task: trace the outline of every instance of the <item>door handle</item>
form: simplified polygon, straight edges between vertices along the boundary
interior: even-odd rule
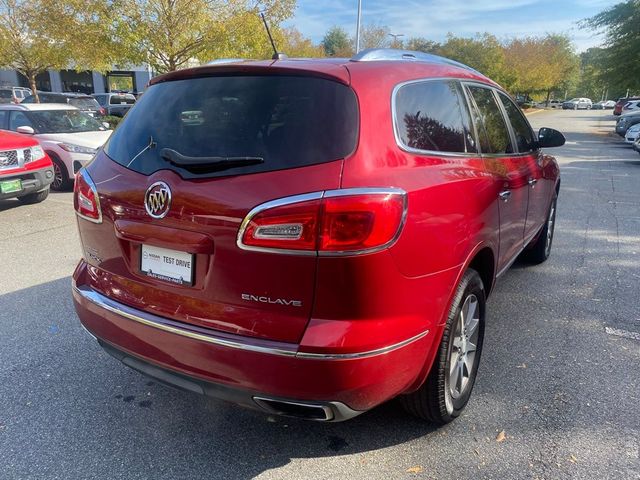
[[[533,189],[535,185],[536,185],[538,180],[534,178],[530,178],[532,179],[529,179],[528,183]]]
[[[510,190],[506,190],[499,193],[499,198],[505,202],[507,202],[511,195],[511,191]]]

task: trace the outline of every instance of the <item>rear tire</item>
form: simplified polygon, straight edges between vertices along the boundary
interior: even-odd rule
[[[49,155],[53,163],[54,171],[54,177],[53,181],[50,186],[52,190],[57,191],[63,191],[69,189],[71,182],[66,168],[64,164],[54,153],[48,152]]]
[[[46,189],[41,191],[26,195],[17,198],[22,204],[34,204],[39,203],[43,201],[48,197],[49,193],[49,188],[47,187]]]
[[[485,292],[481,278],[475,270],[469,268],[463,276],[456,290],[435,360],[427,379],[417,391],[400,397],[401,404],[407,412],[417,417],[438,425],[443,425],[452,421],[461,414],[469,400],[475,380],[483,344],[485,317]]]
[[[557,206],[557,194],[554,194],[548,214],[547,219],[537,239],[524,250],[522,254],[522,259],[526,262],[532,264],[541,264],[549,258],[551,250],[555,227],[555,223]]]

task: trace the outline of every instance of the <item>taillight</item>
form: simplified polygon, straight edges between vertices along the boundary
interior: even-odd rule
[[[83,168],[77,172],[75,177],[74,190],[74,194],[73,198],[75,211],[78,216],[94,223],[102,223],[102,216],[98,193],[95,184],[87,172]]]
[[[107,113],[105,108],[101,107],[100,106],[99,113],[102,116],[106,116]]]
[[[270,251],[279,253],[331,255],[371,253],[390,246],[396,239],[403,225],[406,209],[406,193],[399,189],[371,189],[357,188],[313,193],[291,197],[265,203],[253,209],[242,223],[237,242],[239,247],[247,250]]]

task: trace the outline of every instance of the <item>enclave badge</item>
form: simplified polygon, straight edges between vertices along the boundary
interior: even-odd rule
[[[169,211],[171,204],[171,191],[169,187],[166,183],[160,181],[152,184],[146,191],[144,201],[146,212],[152,217],[158,219],[165,217]]]

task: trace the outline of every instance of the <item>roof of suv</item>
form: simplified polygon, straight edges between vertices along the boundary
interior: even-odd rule
[[[75,107],[67,104],[53,103],[26,104],[21,103],[22,104],[6,104],[0,105],[0,109],[7,110],[30,111],[42,111],[44,110],[48,111],[55,110],[79,110]]]
[[[312,75],[337,80],[347,85],[351,84],[351,72],[365,71],[373,75],[394,72],[401,78],[453,77],[475,79],[495,85],[494,82],[475,70],[463,64],[440,56],[419,52],[390,49],[367,49],[352,58],[315,58],[248,61],[235,59],[227,61],[215,61],[203,66],[175,71],[153,78],[149,85],[170,81],[226,73],[266,73],[278,75]]]

